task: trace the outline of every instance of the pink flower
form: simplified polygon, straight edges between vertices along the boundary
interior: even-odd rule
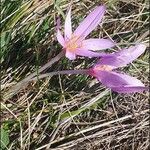
[[[101,50],[109,48],[115,45],[110,39],[96,39],[94,38],[85,40],[86,36],[93,30],[96,28],[102,19],[104,15],[105,10],[105,6],[98,6],[83,20],[74,32],[72,32],[71,19],[71,7],[66,17],[64,31],[64,38],[62,35],[59,29],[59,25],[58,24],[57,31],[57,38],[58,42],[62,45],[65,52],[66,57],[70,59],[71,60],[75,59],[77,55],[91,57],[98,57],[104,55],[96,52],[91,51],[94,50]]]
[[[142,44],[138,44],[138,45],[131,47],[130,47],[127,49],[123,49],[122,51],[111,54],[109,54],[106,56],[102,57],[98,63],[91,69],[90,68],[89,74],[95,77],[103,84],[107,87],[112,89],[114,91],[121,93],[128,93],[137,92],[145,90],[149,89],[148,88],[144,86],[144,84],[139,80],[134,77],[121,73],[114,72],[113,70],[119,68],[117,67],[121,67],[125,66],[130,63],[134,60],[136,59],[145,51],[146,47],[146,46]]]

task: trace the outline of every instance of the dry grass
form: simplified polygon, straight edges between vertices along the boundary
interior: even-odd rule
[[[18,0],[18,6],[11,4],[12,7],[5,7],[9,4],[3,4],[5,8],[2,19],[1,34],[5,38],[2,53],[1,94],[2,98],[1,105],[1,125],[9,134],[10,143],[4,149],[29,150],[51,149],[58,150],[111,150],[115,149],[126,150],[149,150],[149,109],[148,92],[137,94],[119,94],[112,92],[104,87],[94,79],[86,76],[78,75],[74,75],[68,76],[64,75],[46,78],[35,82],[29,82],[28,85],[13,96],[9,98],[3,96],[7,96],[10,88],[17,83],[33,72],[37,70],[61,51],[61,47],[56,40],[55,35],[55,20],[58,15],[61,15],[63,25],[64,21],[64,15],[68,7],[69,2],[65,0],[59,1],[42,1],[34,0],[34,3],[23,2]],[[122,70],[132,75],[137,77],[148,86],[149,67],[148,63],[149,55],[148,57],[149,29],[148,22],[149,18],[148,7],[148,1],[136,0],[125,1],[123,0],[110,0],[104,2],[107,6],[107,13],[101,27],[100,26],[90,35],[93,37],[109,37],[118,42],[118,48],[126,47],[139,42],[147,44],[147,51],[137,60]],[[72,13],[73,25],[75,28],[91,8],[101,3],[97,0],[82,0],[84,1],[74,0]],[[87,68],[92,65],[95,61],[94,59],[87,59],[81,58],[72,62],[65,57],[44,71],[47,72],[58,70],[80,68]],[[14,17],[13,13],[17,15],[20,11],[20,17]],[[112,51],[118,50],[117,48],[110,50]],[[27,6],[22,10],[23,5]],[[11,12],[6,9],[10,8]]]

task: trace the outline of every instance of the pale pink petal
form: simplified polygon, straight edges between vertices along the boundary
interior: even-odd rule
[[[93,74],[99,81],[107,87],[112,89],[113,90],[117,92],[124,93],[129,93],[142,91],[147,89],[141,81],[134,77],[129,76],[129,75],[113,72],[111,71],[112,72],[104,71],[95,71],[95,75]]]
[[[59,43],[63,46],[64,46],[65,42],[64,38],[61,33],[60,30],[60,18],[58,18],[56,24],[57,22],[57,24],[56,28],[57,32],[56,36]]]
[[[95,65],[109,65],[114,66],[114,68],[122,67],[125,66],[130,63],[136,59],[145,51],[146,47],[144,44],[138,44],[138,45],[127,48],[129,49],[124,49],[118,52],[111,54],[105,56],[100,59],[100,61]]]
[[[138,92],[147,91],[150,89],[147,87],[139,86],[135,87],[137,86],[133,87],[116,87],[110,88],[114,91],[120,93],[131,93]]]
[[[66,40],[71,38],[72,32],[71,19],[71,6],[67,14],[65,21],[65,25],[64,29],[65,33],[65,38]]]
[[[57,29],[57,35],[56,36],[59,43],[63,46],[64,46],[65,42],[64,38],[61,33],[59,29]]]
[[[75,52],[77,55],[81,56],[85,56],[90,58],[95,57],[99,57],[107,55],[106,53],[93,52],[87,49],[79,48],[77,48]]]
[[[110,48],[116,45],[115,44],[115,43],[111,41],[113,40],[107,39],[86,39],[88,40],[83,40],[82,43],[82,47],[86,49],[93,50],[101,50]]]
[[[56,29],[60,29],[61,25],[60,24],[60,19],[59,17],[56,21]]]
[[[72,60],[76,59],[76,54],[75,53],[68,50],[66,50],[66,54],[65,55],[68,59]]]
[[[79,36],[81,40],[85,38],[90,32],[96,28],[102,19],[104,15],[106,7],[105,9],[105,6],[99,6],[97,7],[83,20],[77,28],[74,33],[75,36]]]

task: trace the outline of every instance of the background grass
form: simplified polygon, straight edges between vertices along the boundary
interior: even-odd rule
[[[36,150],[49,148],[57,150],[67,150],[71,149],[78,150],[119,149],[148,150],[149,142],[148,138],[149,136],[149,117],[148,92],[132,94],[119,94],[112,92],[99,83],[93,78],[87,76],[77,75],[69,75],[71,76],[62,75],[43,79],[36,82],[29,82],[28,86],[9,99],[5,99],[4,95],[7,95],[10,88],[17,83],[33,72],[37,70],[42,66],[48,62],[60,52],[61,48],[56,39],[55,30],[56,18],[60,15],[63,27],[66,12],[70,1],[64,0],[44,0],[35,0],[31,1],[23,0],[12,1],[4,0],[1,3],[1,70],[1,95],[2,99],[1,106],[1,149],[36,149]],[[140,0],[129,0],[131,1],[117,0],[102,1],[96,0],[72,0],[72,18],[74,30],[87,14],[96,6],[105,3],[107,7],[107,12],[103,24],[94,30],[89,37],[110,37],[117,42],[120,49],[140,42],[147,45],[147,50],[140,58],[121,70],[133,76],[137,77],[148,86],[148,80],[149,66],[148,61],[149,57],[148,53],[149,45],[148,46],[149,38],[149,15],[148,11],[149,5],[148,1]],[[87,68],[93,65],[96,59],[85,59],[81,57],[74,61],[63,58],[44,72],[67,69]],[[118,50],[115,48],[110,50],[113,51]]]

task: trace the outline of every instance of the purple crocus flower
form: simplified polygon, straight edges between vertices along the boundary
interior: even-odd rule
[[[142,44],[138,44],[138,45],[127,48],[129,49],[124,49],[121,51],[115,53],[109,54],[103,57],[101,57],[100,61],[91,69],[90,70],[89,74],[95,77],[103,84],[107,87],[119,93],[126,93],[139,92],[145,90],[149,89],[148,88],[144,86],[144,84],[139,80],[126,74],[114,72],[113,70],[119,68],[117,67],[121,67],[125,66],[130,63],[137,58],[145,51],[146,47],[146,46]]]
[[[96,39],[94,38],[85,40],[86,36],[93,30],[96,28],[102,19],[104,15],[105,11],[105,6],[98,6],[83,20],[74,32],[72,32],[71,19],[71,7],[69,10],[65,20],[64,33],[64,38],[62,35],[59,29],[59,26],[57,22],[57,38],[58,42],[62,45],[65,52],[66,57],[70,59],[70,60],[74,60],[75,59],[77,55],[91,57],[97,57],[102,55],[104,55],[97,52],[92,52],[95,50],[101,50],[109,48],[115,45],[110,39]]]

